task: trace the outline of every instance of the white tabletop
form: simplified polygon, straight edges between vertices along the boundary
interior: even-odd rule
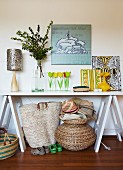
[[[112,95],[121,96],[123,95],[123,91],[117,91],[101,92],[92,92],[94,91],[90,92],[92,91],[86,92],[81,92],[65,91],[49,91],[39,92],[23,91],[14,92],[8,91],[1,91],[0,94],[2,96],[108,96]]]

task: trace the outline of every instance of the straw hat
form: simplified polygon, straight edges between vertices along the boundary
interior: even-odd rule
[[[63,101],[62,110],[62,114],[67,113],[75,113],[79,110],[79,106],[78,106],[73,102],[75,101],[69,100],[64,102]]]
[[[94,109],[93,102],[91,102],[87,100],[85,100],[75,97],[76,98],[72,98],[69,100],[64,102],[62,107],[62,111],[61,114],[72,113],[78,113],[83,114],[93,120],[96,120],[97,118],[97,117],[96,113]]]

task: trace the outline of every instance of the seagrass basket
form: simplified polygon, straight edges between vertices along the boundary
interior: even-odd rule
[[[96,135],[93,129],[90,125],[84,124],[80,124],[80,121],[79,124],[75,124],[75,122],[74,120],[74,124],[70,124],[64,123],[59,126],[58,127],[55,134],[56,141],[64,147],[65,149],[73,151],[77,151],[82,150],[87,148],[93,144],[94,144],[96,137]]]
[[[20,109],[21,116],[23,128],[25,135],[27,141],[31,148],[36,148],[44,146],[48,146],[52,144],[56,143],[55,136],[55,132],[59,124],[59,116],[61,109],[61,102],[55,102],[51,101],[53,102],[41,102],[37,104],[29,104],[23,105]]]
[[[18,148],[18,142],[19,140],[17,136],[13,134],[7,134],[7,132],[4,128],[0,128],[0,131],[3,131],[4,133],[5,134],[0,134],[0,160],[6,159],[14,155],[16,152]]]
[[[72,124],[73,126],[73,124],[77,125],[81,125],[86,123],[90,121],[92,119],[88,117],[84,119],[78,119],[74,120],[76,119],[70,120],[64,120],[63,122],[66,124]]]

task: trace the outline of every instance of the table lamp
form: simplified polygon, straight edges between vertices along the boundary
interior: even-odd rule
[[[22,52],[20,49],[7,49],[7,70],[13,71],[13,75],[11,85],[11,91],[15,92],[18,91],[19,91],[19,87],[16,77],[16,71],[21,71],[23,66],[22,59],[23,59]]]

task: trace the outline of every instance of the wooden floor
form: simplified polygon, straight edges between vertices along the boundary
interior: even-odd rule
[[[22,154],[19,150],[16,155],[8,159],[0,161],[0,170],[123,170],[123,142],[119,142],[116,138],[116,136],[111,136],[113,137],[103,137],[103,142],[107,145],[111,147],[111,151],[105,150],[103,146],[101,146],[100,151],[97,153],[94,152],[93,147],[91,147],[85,150],[76,152],[68,151],[64,149],[62,152],[54,154],[48,154],[41,156],[32,156],[30,153],[30,147],[27,147],[26,151]]]

